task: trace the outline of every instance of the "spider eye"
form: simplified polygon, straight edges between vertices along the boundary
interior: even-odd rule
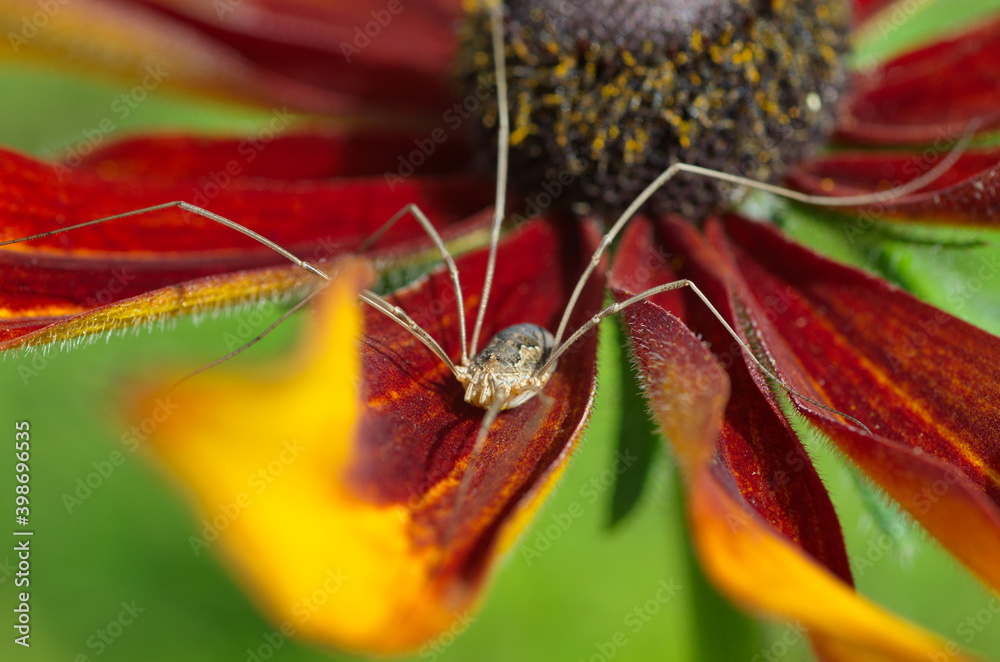
[[[685,162],[767,181],[779,179],[788,167],[825,140],[832,128],[834,105],[846,81],[845,55],[850,27],[850,3],[845,0],[615,0],[509,0],[506,4],[505,40],[511,117],[511,159],[514,184],[530,203],[536,197],[568,202],[584,201],[603,212],[619,212],[670,163]],[[730,202],[726,185],[705,179],[679,178],[659,191],[652,201],[655,208],[699,219]],[[493,65],[488,12],[482,3],[470,13],[462,33],[461,78],[472,91],[492,79]],[[482,125],[492,132],[498,123],[495,100],[480,104]]]

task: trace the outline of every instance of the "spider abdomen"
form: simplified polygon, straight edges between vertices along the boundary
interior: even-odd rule
[[[554,337],[545,329],[535,324],[518,324],[506,328],[497,333],[463,370],[459,378],[466,387],[465,401],[487,408],[498,399],[506,399],[502,409],[509,409],[524,403],[532,397],[545,385],[555,368],[551,366],[544,375],[539,372],[546,362],[554,347]]]

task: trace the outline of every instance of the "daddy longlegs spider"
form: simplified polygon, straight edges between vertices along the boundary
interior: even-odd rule
[[[674,177],[682,173],[711,178],[810,205],[832,207],[878,203],[919,190],[936,180],[955,163],[971,139],[975,127],[971,125],[949,154],[925,174],[901,186],[877,193],[836,197],[810,195],[747,178],[689,164],[675,163],[666,169],[638,195],[603,236],[572,292],[554,334],[535,324],[517,324],[500,331],[476,353],[495,274],[497,249],[505,214],[510,133],[503,37],[502,9],[499,2],[490,3],[493,56],[497,86],[499,127],[495,207],[491,225],[487,269],[471,337],[467,337],[466,318],[459,271],[454,259],[438,231],[417,205],[406,205],[359,247],[363,252],[405,215],[413,216],[433,242],[449,272],[456,298],[461,351],[456,364],[438,342],[403,310],[372,290],[361,291],[359,299],[403,327],[439,358],[465,389],[465,401],[486,409],[456,495],[455,504],[463,503],[491,428],[503,410],[518,407],[543,392],[564,353],[604,319],[655,295],[686,287],[702,301],[751,362],[785,391],[867,429],[862,422],[812,399],[790,387],[762,363],[697,286],[687,279],[658,285],[605,308],[567,335],[568,322],[588,279],[622,229],[655,192]],[[322,270],[244,225],[183,201],[173,201],[0,243],[0,247],[35,240],[98,224],[174,207],[197,215],[248,236],[321,279],[331,278]],[[302,299],[256,337],[234,351],[188,375],[185,380],[224,361],[250,347],[321,292],[322,286]],[[455,531],[447,531],[446,541]]]

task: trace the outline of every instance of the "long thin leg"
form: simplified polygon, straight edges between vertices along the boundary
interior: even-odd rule
[[[638,195],[605,235],[578,281],[565,310],[554,338],[557,347],[564,336],[569,319],[587,280],[599,263],[604,252],[642,205],[659,189],[679,173],[683,172],[723,181],[770,193],[805,204],[831,207],[881,203],[923,188],[943,175],[961,156],[979,125],[977,120],[968,125],[964,134],[946,158],[922,176],[904,185],[876,193],[851,196],[819,196],[805,194],[779,186],[769,184],[703,167],[681,163],[672,164]]]
[[[461,347],[461,364],[466,365],[468,361],[466,326],[464,298],[460,283],[459,272],[453,257],[436,229],[421,209],[417,205],[410,203],[401,209],[358,247],[358,251],[362,252],[371,246],[393,226],[396,222],[409,213],[417,220],[437,247],[450,272],[456,297],[457,313],[458,317]]]
[[[475,356],[494,277],[497,248],[499,241],[500,229],[505,216],[506,194],[508,174],[508,156],[510,137],[510,128],[503,31],[503,13],[501,0],[491,0],[490,7],[492,46],[496,81],[499,123],[496,192],[495,196],[494,215],[491,232],[489,254],[483,288],[468,354]]]
[[[870,432],[866,426],[855,418],[817,401],[801,393],[790,386],[770,370],[758,359],[716,308],[694,283],[687,279],[683,279],[650,288],[623,301],[614,303],[596,314],[553,351],[548,360],[539,370],[537,374],[544,374],[554,366],[559,357],[580,338],[595,327],[601,320],[643,300],[661,293],[685,287],[689,287],[693,291],[741,348],[747,357],[768,376],[774,380],[790,393],[815,405],[849,420]]]
[[[411,332],[445,363],[454,374],[456,370],[454,364],[432,337],[400,308],[393,305],[378,295],[370,291],[359,293],[360,299],[402,326]],[[195,376],[224,362],[247,350],[265,337],[294,314],[304,307],[323,291],[325,286],[308,294],[251,340],[225,355],[201,367],[178,380],[168,389],[167,394]]]
[[[90,221],[0,243],[0,247],[42,238],[110,221],[174,207],[193,213],[241,233],[272,249],[298,266],[328,281],[328,275],[310,263],[303,260],[278,244],[241,224],[181,200],[166,203]],[[436,341],[401,309],[391,304],[375,293],[368,291],[358,294],[361,299],[409,330],[432,351],[455,373],[455,365]],[[260,340],[316,294],[312,293],[256,338],[244,346],[186,377],[182,381],[217,364],[229,359]],[[461,306],[461,293],[456,266],[448,253],[446,257],[453,274],[453,279]],[[419,220],[421,216],[433,233],[432,238],[441,239],[422,213],[417,210]],[[464,316],[460,316],[464,337]]]
[[[359,294],[359,298],[409,331],[435,354],[441,360],[457,378],[457,370],[454,363],[435,340],[401,308],[392,304],[377,294],[369,290],[365,290]]]
[[[304,307],[324,290],[325,285],[309,294],[295,304],[255,337],[229,353],[199,368],[176,381],[166,392],[168,394],[190,379],[232,358],[245,351],[260,341],[293,315]]]
[[[268,247],[298,266],[326,280],[330,279],[325,273],[310,263],[303,260],[278,244],[241,224],[204,209],[183,201],[174,201],[165,203],[61,228],[21,238],[0,242],[0,247],[47,237],[82,228],[124,218],[131,217],[164,209],[175,207],[195,214],[241,233]]]
[[[454,374],[456,368],[440,347],[427,332],[398,307],[394,306],[373,292],[366,291],[359,294],[359,298],[395,321],[408,330],[426,345],[440,358],[441,358]],[[265,337],[294,314],[304,307],[326,288],[320,288],[308,294],[266,328],[254,338],[227,354],[201,367],[178,380],[168,389],[167,394],[195,376],[216,366],[234,357],[250,348]]]

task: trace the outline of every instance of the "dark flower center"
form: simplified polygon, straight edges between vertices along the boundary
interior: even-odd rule
[[[851,23],[849,3],[842,0],[510,0],[506,1],[505,45],[511,116],[511,184],[528,198],[543,191],[560,191],[551,204],[613,213],[620,211],[665,168],[678,160],[770,182],[781,178],[789,166],[823,143],[832,129],[836,102],[847,78],[844,60]],[[651,201],[656,212],[675,211],[697,220],[730,203],[730,188],[712,181],[683,176],[668,183]],[[479,2],[463,26],[460,73],[469,94],[476,94],[492,76],[493,63],[488,10]],[[495,135],[497,123],[495,96],[480,105],[482,126]]]

